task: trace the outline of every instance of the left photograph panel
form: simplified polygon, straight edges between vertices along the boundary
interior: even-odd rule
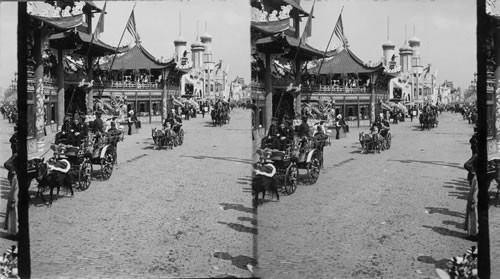
[[[256,214],[252,206],[251,186],[252,168],[252,143],[248,136],[251,126],[250,70],[250,13],[247,0],[227,1],[88,1],[0,2],[0,156],[3,160],[0,169],[0,252],[6,252],[7,259],[0,263],[0,274],[12,276],[28,274],[33,278],[222,278],[227,277],[250,278],[257,261],[255,254]]]

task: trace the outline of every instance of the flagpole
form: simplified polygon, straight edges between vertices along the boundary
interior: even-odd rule
[[[333,29],[328,43],[324,53],[323,58],[322,60],[318,71],[317,80],[319,79],[320,71],[325,60],[327,51],[332,39],[335,32],[335,26],[334,29]],[[341,11],[339,17],[339,19],[343,11],[344,6],[342,6]],[[337,21],[338,23],[338,20]]]
[[[114,64],[116,57],[118,49],[120,46],[125,32],[127,28],[128,20],[122,33],[117,47],[116,47],[114,56],[108,72],[108,77],[110,73]],[[129,20],[135,8],[137,2],[135,2],[133,8],[129,17]]]

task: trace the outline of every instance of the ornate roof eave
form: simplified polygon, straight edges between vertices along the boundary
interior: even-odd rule
[[[373,66],[369,66],[351,52],[349,48],[345,48],[331,59],[326,61],[323,65],[319,74],[337,74],[360,73],[364,73],[383,72],[384,68],[382,61]],[[313,74],[318,74],[317,71],[320,68],[317,66],[307,70]],[[347,60],[343,61],[339,59],[350,59],[351,63]],[[331,67],[338,68],[334,70],[330,70]],[[328,66],[331,64],[336,64],[332,66]],[[354,68],[358,70],[350,70]],[[351,64],[345,64],[349,62]]]
[[[97,39],[93,39],[92,35],[73,29],[67,31],[51,35],[49,38],[50,46],[56,49],[63,49],[74,50],[74,53],[84,55],[88,54],[95,57],[99,57],[116,53],[121,53],[126,51],[128,47],[123,47],[116,49],[116,47],[107,44]]]
[[[136,44],[134,47],[127,51],[124,55],[117,57],[115,61],[111,70],[132,69],[164,69],[169,67],[176,63],[172,57],[168,62],[161,62],[157,61],[155,57],[143,48],[141,44]],[[109,62],[101,65],[102,68],[109,70],[111,62]]]

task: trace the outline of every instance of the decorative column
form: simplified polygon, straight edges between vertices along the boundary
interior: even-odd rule
[[[494,37],[495,57],[496,66],[494,74],[495,78],[495,89],[494,96],[496,104],[495,111],[496,116],[495,119],[495,132],[496,146],[492,148],[496,151],[500,150],[500,28],[496,28],[494,33]],[[490,144],[487,145],[489,150],[492,146],[490,148]],[[488,152],[491,153],[493,152]]]
[[[301,61],[297,59],[295,62],[295,78],[296,86],[300,86],[301,82]],[[300,90],[297,91],[296,99],[296,103],[295,105],[296,109],[295,113],[297,113],[297,111],[300,115],[301,109],[301,101],[302,95]]]
[[[271,55],[267,52],[265,55],[265,103],[264,122],[264,126],[266,131],[270,128],[272,116],[273,109],[272,94],[272,83],[271,60]]]
[[[57,123],[58,129],[59,131],[64,122],[65,112],[65,100],[64,96],[65,92],[64,87],[64,68],[63,55],[63,51],[62,49],[58,49],[58,53],[57,76],[57,85],[58,89],[57,98]]]
[[[93,97],[93,87],[88,87],[86,110],[86,114],[92,114],[94,106]],[[93,57],[94,56],[90,55],[87,58],[87,63],[88,67],[87,74],[87,78],[89,83],[92,81],[93,77]]]
[[[44,118],[44,99],[43,76],[43,57],[42,59],[43,45],[44,37],[46,37],[46,33],[43,29],[39,29],[34,32],[34,44],[33,53],[35,61],[35,113],[35,136],[38,142],[44,135],[44,125],[45,127]]]

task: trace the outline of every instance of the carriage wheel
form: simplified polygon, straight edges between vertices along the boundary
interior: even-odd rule
[[[391,134],[389,133],[387,134],[386,143],[387,149],[390,149],[391,145]]]
[[[285,192],[289,195],[293,194],[296,190],[297,186],[298,178],[299,175],[297,166],[295,163],[291,163],[288,167],[285,174],[284,180],[284,184]]]
[[[311,162],[308,163],[307,167],[309,180],[310,184],[312,184],[316,183],[319,177],[320,171],[320,162],[318,157],[316,154],[312,157]]]
[[[113,154],[112,156],[111,152],[107,151],[104,157],[105,158],[101,158],[101,174],[102,180],[107,180],[111,177],[113,170],[114,165],[113,158]]]
[[[182,129],[179,131],[178,138],[178,144],[179,146],[183,144],[184,136],[184,131]]]
[[[79,169],[78,176],[78,185],[80,190],[83,191],[88,189],[91,183],[92,165],[92,164],[89,158],[85,158],[81,164]]]

